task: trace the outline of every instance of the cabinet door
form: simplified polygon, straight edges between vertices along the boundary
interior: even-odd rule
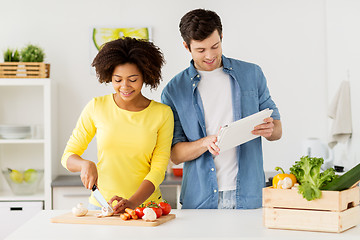
[[[8,202],[0,202],[0,224],[1,228],[0,235],[0,239],[3,239],[35,215],[44,208],[44,201],[39,201],[25,202],[27,201],[15,202],[10,201]]]
[[[79,203],[83,203],[87,208],[88,200],[89,196],[90,198],[91,192],[91,191],[83,187],[53,187],[53,209],[56,210],[70,210]]]

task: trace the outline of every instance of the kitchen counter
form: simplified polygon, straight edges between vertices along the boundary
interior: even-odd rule
[[[79,175],[59,175],[53,180],[51,184],[53,197],[53,204],[52,202],[53,209],[69,209],[73,206],[78,202],[86,202],[91,191],[88,191],[84,188]],[[178,177],[171,174],[167,173],[164,180],[161,184],[160,187],[164,198],[170,203],[172,207],[180,209],[182,207],[179,203],[180,194],[182,179],[182,177]]]
[[[50,218],[61,215],[70,211],[62,210],[45,210],[36,215],[29,221],[23,225],[5,239],[84,239],[88,240],[93,239],[140,239],[144,240],[155,239],[247,239],[303,239],[331,240],[348,239],[359,239],[360,233],[360,225],[341,233],[328,233],[284,230],[268,229],[263,226],[262,217],[262,209],[257,209],[253,210],[172,210],[172,213],[176,214],[176,218],[157,227],[145,227],[98,225],[74,224],[51,223]]]
[[[54,187],[60,187],[79,186],[83,186],[79,175],[59,175],[52,181],[51,186]],[[166,174],[165,177],[164,181],[160,184],[163,185],[181,185],[182,179],[182,177],[178,177],[174,176],[171,174]]]

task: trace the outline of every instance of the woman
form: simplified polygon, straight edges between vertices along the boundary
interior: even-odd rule
[[[115,201],[114,213],[122,212],[128,207],[133,209],[144,202],[153,201],[157,202],[162,201],[159,185],[163,181],[170,156],[171,143],[173,134],[173,115],[170,107],[146,98],[142,95],[141,90],[144,84],[154,88],[159,85],[161,78],[161,68],[164,63],[164,58],[158,47],[151,42],[129,38],[123,38],[106,43],[96,56],[92,64],[96,71],[100,83],[112,83],[115,93],[92,99],[83,110],[75,128],[68,142],[61,160],[63,166],[71,172],[79,172],[83,184],[87,189],[91,189],[93,185],[97,185],[105,199],[111,204]],[[96,133],[97,140],[98,160],[97,164],[90,160],[84,159],[81,156]],[[100,206],[94,197],[90,196],[88,209],[100,209]]]

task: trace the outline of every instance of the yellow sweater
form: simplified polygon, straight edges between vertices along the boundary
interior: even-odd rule
[[[83,110],[75,128],[68,142],[61,160],[62,165],[66,168],[66,163],[69,156],[73,154],[82,155],[96,133],[98,158],[97,166],[98,176],[98,186],[105,199],[108,201],[115,195],[129,199],[136,191],[142,182],[146,179],[153,183],[155,187],[155,192],[144,202],[153,201],[158,202],[162,199],[159,185],[163,181],[170,156],[170,152],[174,125],[173,115],[170,107],[152,100],[148,107],[141,111],[135,112],[124,110],[118,107],[113,99],[113,95],[109,94],[101,97],[97,97],[90,101]],[[100,206],[91,194],[89,202],[95,205]]]

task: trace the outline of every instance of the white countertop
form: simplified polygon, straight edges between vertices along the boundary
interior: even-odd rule
[[[253,210],[172,210],[172,213],[177,214],[175,219],[155,227],[146,227],[124,226],[73,224],[53,223],[49,222],[51,218],[69,212],[65,210],[45,210],[34,216],[34,217],[11,234],[5,239],[63,239],[67,240],[74,239],[84,239],[88,240],[93,239],[140,239],[144,240],[153,239],[206,239],[268,239],[324,239],[328,240],[335,239],[359,239],[360,235],[360,227],[359,225],[342,233],[328,233],[284,230],[268,229],[263,226],[262,217],[262,209],[257,209]]]

